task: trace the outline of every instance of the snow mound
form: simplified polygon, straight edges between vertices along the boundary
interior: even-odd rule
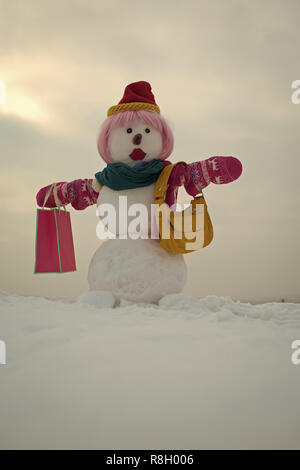
[[[162,299],[159,303],[159,306],[164,309],[178,310],[203,316],[210,315],[211,320],[215,319],[232,320],[235,315],[249,319],[257,319],[270,321],[278,325],[283,325],[293,327],[300,327],[300,304],[286,303],[268,303],[256,305],[234,301],[229,297],[208,296],[203,299],[198,299],[181,294],[170,294]]]
[[[127,449],[260,448],[300,448],[300,366],[291,365],[292,342],[300,337],[300,308],[299,304],[275,303],[252,305],[212,296],[198,300],[181,294],[172,294],[164,298],[159,305],[137,305],[124,301],[121,307],[99,309],[94,306],[75,302],[50,301],[42,298],[13,296],[0,292],[0,339],[5,341],[7,349],[7,366],[0,366],[1,395],[0,404],[0,449]]]
[[[107,291],[90,291],[78,296],[80,297],[76,300],[80,303],[86,304],[100,308],[112,308],[115,306],[116,300],[114,296],[111,292]]]

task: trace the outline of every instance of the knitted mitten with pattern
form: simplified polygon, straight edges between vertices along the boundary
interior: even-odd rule
[[[178,190],[180,186],[184,185],[186,190],[190,195],[195,196],[211,183],[220,184],[226,184],[238,179],[242,172],[242,164],[237,158],[220,156],[214,156],[202,161],[191,163],[192,164],[178,163],[174,168],[170,176],[166,197],[166,201],[169,206],[171,206],[176,202]]]
[[[239,178],[242,172],[242,164],[238,159],[230,156],[226,157],[222,156],[214,156],[202,161],[192,163],[188,165],[188,173],[184,183],[186,191],[191,195],[195,196],[211,183],[218,184],[226,184],[234,181]]]
[[[70,203],[77,210],[82,210],[91,205],[96,204],[99,194],[99,193],[95,191],[92,185],[93,183],[93,179],[79,179],[69,183],[67,182],[61,182],[57,183],[57,194],[58,198],[62,205],[66,205]],[[51,185],[41,188],[37,194],[36,198],[38,206],[42,207],[44,203],[45,197]],[[44,207],[52,208],[56,207],[55,199],[52,191]]]

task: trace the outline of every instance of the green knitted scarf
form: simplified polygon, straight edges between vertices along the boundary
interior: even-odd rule
[[[158,178],[164,167],[164,163],[159,159],[154,159],[148,162],[139,162],[133,168],[121,162],[112,163],[107,165],[105,169],[95,174],[95,177],[100,185],[106,186],[113,190],[117,191],[138,188],[147,186],[153,184]]]

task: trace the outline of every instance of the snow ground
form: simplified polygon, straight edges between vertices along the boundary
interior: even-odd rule
[[[7,366],[0,366],[0,449],[157,449],[300,448],[300,367],[291,364],[291,342],[300,338],[300,304],[272,303],[259,305],[243,304],[227,298],[209,297],[199,300],[188,298],[183,295],[172,295],[159,306],[141,305],[128,305],[114,309],[99,310],[94,307],[39,298],[14,296],[0,292],[0,338],[7,343]]]

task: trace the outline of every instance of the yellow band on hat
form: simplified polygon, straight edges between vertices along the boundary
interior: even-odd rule
[[[139,102],[133,102],[131,103],[124,103],[113,106],[109,108],[107,112],[107,116],[110,116],[119,112],[125,111],[142,110],[142,109],[147,110],[154,111],[160,114],[160,109],[157,105],[149,104],[151,103]]]

